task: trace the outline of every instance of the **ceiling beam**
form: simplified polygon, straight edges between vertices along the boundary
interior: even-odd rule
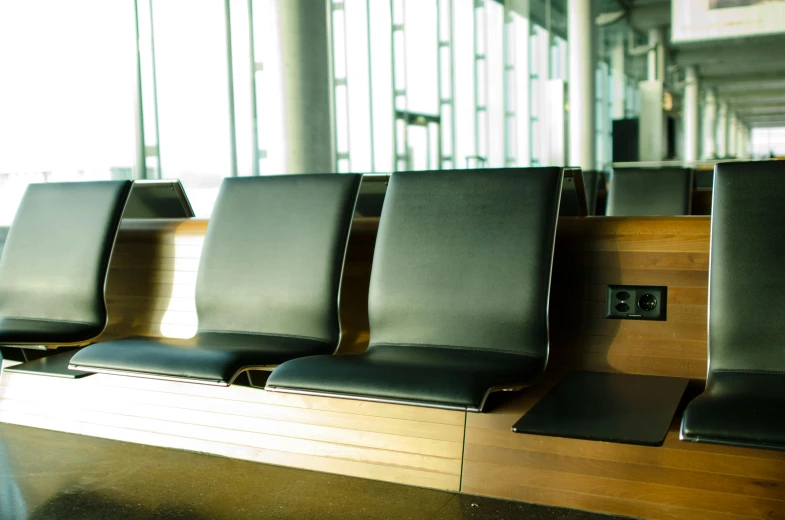
[[[730,102],[741,103],[758,102],[758,104],[763,104],[769,102],[778,102],[785,99],[785,88],[778,88],[776,89],[737,91],[730,91],[728,92],[718,89],[719,96]]]
[[[746,107],[734,108],[734,111],[743,117],[753,119],[758,116],[781,116],[785,117],[785,106],[771,106],[767,107]]]
[[[733,80],[729,78],[723,83],[714,85],[720,95],[727,96],[732,96],[738,94],[749,94],[756,95],[760,92],[764,94],[772,92],[785,92],[785,77],[780,76],[780,79],[759,80],[746,78]],[[701,78],[704,85],[711,84],[710,78]]]
[[[765,82],[783,81],[785,77],[782,71],[776,70],[768,70],[759,73],[752,77],[742,74],[732,73],[708,74],[701,72],[700,76],[705,86],[716,86],[720,87],[728,85],[744,83],[749,84],[762,84]]]

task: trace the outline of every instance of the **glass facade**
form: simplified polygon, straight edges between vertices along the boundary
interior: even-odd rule
[[[0,3],[0,69],[11,72],[0,85],[0,225],[8,225],[26,184],[37,181],[124,178],[181,178],[199,218],[209,216],[221,180],[224,176],[287,173],[287,87],[283,78],[293,56],[285,56],[280,0],[71,0],[30,0]],[[564,34],[554,33],[514,7],[524,3],[489,0],[327,0],[332,83],[329,87],[333,125],[334,172],[389,172],[393,170],[548,165],[550,125],[555,113],[548,105],[551,80],[568,81],[568,44]],[[597,74],[597,168],[606,168],[610,162],[610,70],[600,62]],[[629,83],[627,113],[635,113],[635,85]]]
[[[135,136],[135,74],[134,17],[132,0],[77,0],[66,2],[27,0],[0,3],[0,70],[4,71],[0,85],[0,225],[9,225],[26,186],[31,182],[93,180],[131,177],[134,164]]]

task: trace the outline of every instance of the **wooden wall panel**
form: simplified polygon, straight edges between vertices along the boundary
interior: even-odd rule
[[[706,217],[646,217],[634,218],[605,217],[601,218],[562,218],[559,223],[551,293],[550,323],[551,331],[551,367],[688,377],[696,379],[705,378],[707,366],[707,303],[709,239],[710,219]],[[610,284],[647,285],[664,285],[668,287],[667,320],[661,322],[605,319],[606,286]]]
[[[197,320],[194,294],[200,256],[208,221],[199,219],[164,221],[125,221],[121,227],[110,264],[106,294],[109,325],[100,340],[131,336],[172,337],[189,338],[196,332]],[[338,352],[350,354],[364,351],[369,341],[369,329],[367,313],[367,294],[378,222],[377,218],[356,218],[353,223],[342,281],[341,302],[342,341]]]
[[[551,298],[552,365],[581,368],[704,378],[706,370],[706,317],[709,229],[709,218],[658,218],[561,218],[557,238]],[[160,222],[140,221],[123,223],[111,263],[107,287],[107,299],[110,321],[104,339],[134,335],[151,336],[190,337],[197,330],[194,291],[200,253],[207,226],[206,220]],[[356,353],[364,351],[369,341],[367,294],[378,220],[374,218],[355,218],[351,234],[342,283],[341,302],[342,339],[339,353]],[[608,320],[604,319],[605,285],[622,284],[667,285],[669,304],[667,322],[643,322]]]

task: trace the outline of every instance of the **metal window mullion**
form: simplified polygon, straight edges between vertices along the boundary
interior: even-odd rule
[[[144,117],[142,91],[141,57],[140,38],[138,6],[138,0],[134,0],[134,11],[136,51],[135,94],[135,151],[136,173],[137,178],[147,179],[146,155],[146,151],[144,131]]]
[[[369,98],[369,134],[371,146],[371,171],[376,172],[374,128],[374,114],[373,91],[372,47],[371,38],[371,23],[370,0],[366,0],[366,19],[367,41],[368,84]]]
[[[451,126],[450,132],[451,146],[452,166],[453,170],[458,168],[457,155],[457,137],[456,122],[457,116],[455,108],[455,74],[456,62],[454,41],[455,43],[455,36],[454,29],[455,25],[454,20],[455,16],[454,11],[454,0],[449,0],[449,19],[450,27],[449,31],[450,41],[450,87],[452,106],[452,111],[450,120]]]
[[[439,169],[443,169],[448,161],[452,169],[457,168],[456,160],[457,156],[455,148],[456,135],[455,120],[454,43],[454,27],[453,18],[454,0],[437,0],[437,64],[438,74],[437,89],[439,112],[440,116],[439,131]],[[448,131],[448,140],[450,144],[450,155],[445,156],[442,147],[443,112],[446,107],[450,113],[450,127]],[[442,51],[445,47],[449,50],[448,61],[450,66],[449,87],[449,98],[443,98],[444,84]],[[448,26],[448,40],[442,40],[442,27],[443,23],[442,8],[443,2],[448,8],[447,22]]]
[[[334,29],[336,14],[340,12],[343,17],[343,31],[340,35],[335,31],[331,29],[331,43],[332,51],[330,54],[333,61],[333,103],[335,115],[334,130],[336,134],[335,144],[336,158],[336,171],[340,173],[340,162],[344,160],[347,162],[347,172],[352,172],[350,148],[351,150],[351,141],[349,108],[350,98],[349,93],[348,70],[347,25],[345,11],[345,4],[344,0],[331,0],[330,7],[330,22]],[[338,150],[338,133],[337,92],[340,85],[345,88],[345,95],[346,147],[345,151]],[[344,77],[340,78],[336,77],[334,64],[335,42],[338,37],[343,38]]]
[[[158,169],[157,167],[156,177],[159,179],[163,178],[162,162],[161,157],[161,147],[159,125],[159,111],[157,85],[157,71],[155,45],[154,23],[153,12],[153,0],[148,0],[149,8],[150,32],[151,58],[152,78],[153,90],[154,122],[157,154],[156,155]]]
[[[533,70],[536,43],[536,39],[531,36],[536,35],[534,25],[530,25],[530,30],[528,35],[529,41],[528,49],[529,53],[529,119],[529,150],[530,162],[532,166],[539,164],[539,157],[535,155],[534,144],[534,123],[538,120],[534,114],[534,101],[535,81],[539,78],[539,74]]]
[[[390,0],[391,30],[391,62],[392,76],[393,132],[393,171],[399,171],[399,165],[401,160],[406,160],[408,166],[408,103],[406,69],[405,11],[405,0],[401,0],[401,24],[396,24],[396,19],[395,0]],[[403,87],[399,89],[396,71],[396,54],[395,49],[396,33],[400,33],[403,52],[403,65],[402,69],[403,79]],[[403,155],[399,154],[398,122],[399,119],[397,102],[400,97],[403,101],[403,107],[401,111],[404,115],[403,122]]]
[[[503,86],[504,108],[504,156],[505,166],[515,165],[517,161],[517,154],[511,140],[511,130],[517,121],[517,111],[512,100],[511,83],[513,88],[517,80],[516,55],[514,51],[514,43],[511,39],[514,23],[510,6],[510,0],[504,0],[503,46]]]
[[[439,114],[440,120],[442,119],[444,106],[442,94],[443,89],[442,66],[442,51],[443,43],[441,35],[442,21],[442,15],[441,11],[442,7],[442,0],[436,0],[436,18],[437,22],[436,27],[437,73],[436,98],[437,98],[437,110]],[[440,145],[439,156],[438,169],[442,169],[443,165],[442,159],[443,155]]]
[[[251,91],[251,112],[252,134],[253,147],[252,148],[252,175],[256,176],[260,175],[260,151],[258,121],[257,92],[256,93],[257,85],[256,79],[257,67],[255,52],[255,31],[253,13],[253,0],[247,0],[248,23],[249,39],[249,58],[251,69],[250,83]]]
[[[232,49],[231,15],[230,0],[224,0],[225,27],[226,43],[227,75],[228,92],[230,147],[230,175],[235,178],[238,174],[237,163],[236,129],[235,114],[233,70]]]
[[[487,17],[485,0],[474,0],[473,17],[474,61],[474,83],[475,113],[475,156],[479,162],[485,162],[486,158],[481,155],[480,144],[481,140],[480,133],[480,116],[481,112],[485,112],[487,122],[487,98],[485,101],[485,105],[481,104],[479,88],[480,84],[479,72],[481,60],[484,64],[486,89],[485,88],[486,99],[489,95],[487,82],[488,74],[487,53],[489,49],[487,44],[488,38]],[[478,28],[480,23],[478,19],[478,10],[482,10],[483,18],[485,47],[483,53],[479,52]],[[490,133],[486,131],[486,142]],[[488,150],[486,145],[486,155]]]

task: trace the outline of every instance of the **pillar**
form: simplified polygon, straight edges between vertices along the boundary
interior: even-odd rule
[[[717,155],[716,142],[717,110],[717,99],[714,89],[708,89],[705,94],[703,113],[703,148],[702,159],[712,159]]]
[[[728,117],[727,136],[727,157],[736,157],[737,153],[737,134],[738,136],[737,127],[737,118],[735,112],[730,112]]]
[[[736,140],[736,157],[741,159],[748,157],[748,153],[746,137],[746,128],[742,121],[737,119],[737,127],[736,131],[737,135]]]
[[[650,49],[647,53],[647,79],[650,81],[654,81],[658,79],[657,74],[658,62],[657,55],[660,33],[658,29],[654,28],[648,30],[648,44]]]
[[[717,119],[716,133],[717,155],[718,158],[726,158],[728,155],[728,121],[729,111],[727,102],[721,101],[719,104]]]
[[[657,79],[665,85],[666,56],[665,47],[665,35],[664,30],[660,28],[661,29],[657,29],[658,33],[657,44]]]
[[[625,41],[623,31],[618,31],[616,40],[613,45],[611,56],[611,70],[613,85],[612,114],[612,119],[617,120],[626,118],[626,107],[625,54]]]
[[[592,8],[593,0],[568,0],[568,8],[569,82],[569,165],[589,170],[596,170],[595,157],[596,132],[595,127],[595,85],[594,26]]]
[[[335,172],[334,132],[332,118],[331,66],[330,15],[329,5],[311,0],[287,0],[275,2],[277,11],[280,47],[280,73],[282,78],[281,99],[282,113],[282,144],[285,148],[283,164],[286,173]]]
[[[683,112],[684,120],[683,124],[684,146],[684,160],[689,162],[698,161],[699,145],[698,133],[699,117],[698,111],[699,101],[699,89],[697,71],[695,66],[690,66],[686,68],[686,80],[684,92],[684,101]]]

